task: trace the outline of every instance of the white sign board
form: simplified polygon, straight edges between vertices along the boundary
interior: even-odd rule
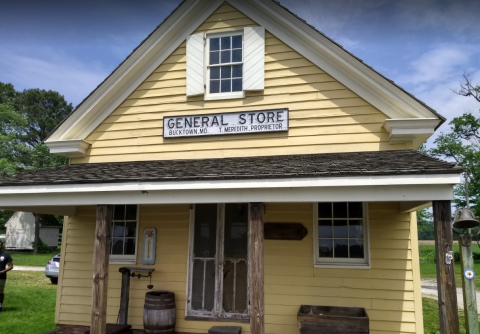
[[[256,111],[226,113],[168,117],[164,117],[163,122],[163,137],[168,138],[215,135],[225,135],[251,133],[288,131],[289,109],[279,109]]]

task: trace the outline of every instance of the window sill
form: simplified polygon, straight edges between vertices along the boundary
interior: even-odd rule
[[[226,93],[214,94],[205,94],[204,99],[206,101],[211,100],[215,100],[234,99],[245,98],[245,91],[241,91],[243,92]]]
[[[185,320],[196,321],[206,321],[225,322],[229,322],[246,323],[250,323],[250,317],[246,318],[229,318],[215,317],[211,317],[191,316],[187,316],[186,315]]]
[[[371,265],[369,264],[364,264],[344,263],[335,264],[321,263],[314,263],[314,268],[335,269],[371,269]]]

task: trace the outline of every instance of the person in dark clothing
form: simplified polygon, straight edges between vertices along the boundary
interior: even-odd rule
[[[12,258],[9,253],[5,252],[3,249],[4,245],[2,241],[0,241],[0,312],[2,312],[2,310],[4,299],[4,290],[6,282],[7,276],[6,272],[7,272],[13,269],[13,262]]]

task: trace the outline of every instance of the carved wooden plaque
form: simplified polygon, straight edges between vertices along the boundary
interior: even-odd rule
[[[271,240],[301,240],[308,234],[308,230],[300,223],[264,223],[264,238]]]

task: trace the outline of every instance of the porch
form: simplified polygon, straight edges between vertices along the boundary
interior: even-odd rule
[[[162,238],[157,241],[159,247],[153,285],[157,288],[174,290],[179,293],[176,330],[183,333],[204,332],[215,323],[188,318],[184,313],[188,300],[185,289],[188,275],[187,254],[192,234],[192,204],[227,203],[249,203],[250,324],[242,323],[243,332],[259,334],[298,331],[296,313],[300,304],[365,307],[372,314],[371,325],[375,331],[416,332],[421,325],[421,310],[416,233],[415,210],[433,203],[436,229],[439,281],[440,308],[443,333],[455,333],[456,297],[450,293],[453,284],[452,266],[445,264],[445,254],[451,249],[450,200],[453,196],[452,185],[459,181],[460,169],[412,151],[394,151],[278,157],[268,157],[96,164],[67,166],[11,178],[0,183],[0,206],[6,208],[69,214],[66,224],[66,248],[62,249],[63,271],[60,278],[62,293],[57,302],[57,321],[91,323],[96,333],[104,333],[105,323],[115,321],[118,308],[120,281],[117,265],[109,263],[111,221],[115,205],[138,205],[141,213],[139,231],[147,227],[157,227]],[[371,260],[366,268],[313,266],[318,249],[314,250],[315,226],[312,207],[319,203],[368,203],[368,213],[371,226],[365,231],[370,233]],[[307,230],[307,238],[300,242],[265,240],[263,233],[265,223],[302,223]],[[142,295],[146,290],[146,281],[136,281],[131,287],[136,292],[128,322],[141,327]]]

